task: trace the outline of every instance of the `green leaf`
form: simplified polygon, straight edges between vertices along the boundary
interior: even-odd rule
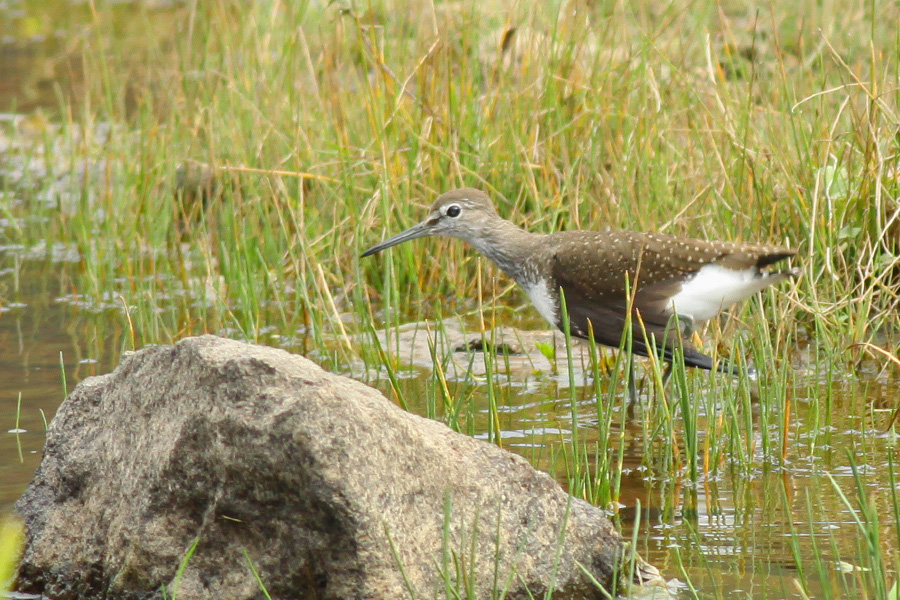
[[[555,344],[551,343],[541,342],[535,342],[535,346],[541,353],[544,357],[548,359],[551,363],[555,363],[556,355],[556,348]]]

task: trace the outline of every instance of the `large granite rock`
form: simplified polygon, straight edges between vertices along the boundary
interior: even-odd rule
[[[206,336],[131,353],[112,374],[85,379],[63,403],[50,427],[41,466],[17,507],[27,526],[27,545],[19,574],[19,589],[57,598],[143,598],[177,594],[178,599],[239,599],[263,597],[254,570],[272,598],[378,599],[447,597],[448,586],[474,598],[539,596],[554,588],[554,598],[603,598],[586,572],[608,589],[622,584],[628,549],[599,509],[567,495],[553,479],[533,469],[525,460],[492,445],[453,432],[442,424],[406,413],[364,384],[327,373],[307,359],[278,350]],[[653,578],[655,570],[644,564],[639,577]]]

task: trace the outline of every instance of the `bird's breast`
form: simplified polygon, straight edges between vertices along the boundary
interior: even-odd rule
[[[542,279],[534,282],[523,283],[522,287],[541,316],[553,326],[556,327],[559,325],[559,296],[551,287],[546,279]]]

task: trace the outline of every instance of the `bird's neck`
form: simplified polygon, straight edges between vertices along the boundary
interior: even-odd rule
[[[521,285],[526,286],[536,281],[539,275],[536,271],[534,259],[545,235],[527,232],[507,220],[498,220],[479,234],[476,238],[467,240],[473,247],[492,261],[505,273]]]

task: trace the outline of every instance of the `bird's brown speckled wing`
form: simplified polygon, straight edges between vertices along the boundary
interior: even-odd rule
[[[734,269],[759,268],[793,255],[789,249],[771,246],[754,246],[735,243],[677,239],[663,234],[648,234],[628,231],[598,232],[576,231],[551,235],[552,274],[565,295],[573,335],[588,337],[589,323],[597,343],[619,347],[625,325],[628,302],[627,289],[637,287],[634,297],[635,314],[632,320],[633,352],[642,355],[648,355],[648,339],[643,335],[653,336],[665,359],[670,360],[677,344],[683,344],[686,364],[710,370],[713,360],[691,347],[682,337],[680,328],[669,322],[672,316],[667,307],[670,298],[681,290],[681,281],[706,265],[713,263]],[[623,264],[640,266],[626,271],[621,268]],[[637,318],[639,314],[644,330]]]

